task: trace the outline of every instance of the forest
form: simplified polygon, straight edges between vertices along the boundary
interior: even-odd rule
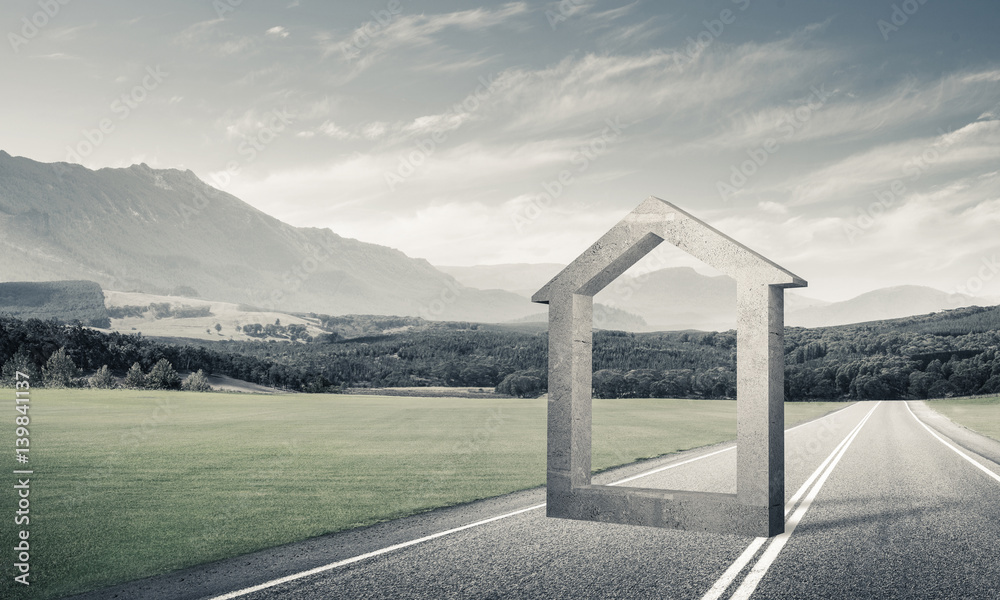
[[[204,371],[290,391],[337,392],[364,387],[460,386],[492,388],[509,395],[536,396],[546,391],[547,335],[538,328],[450,322],[429,322],[411,318],[377,317],[326,317],[330,333],[306,339],[168,343],[136,334],[102,333],[82,325],[0,316],[0,361],[6,379],[18,365],[27,365],[41,373],[50,357],[62,349],[77,370],[73,385],[86,385],[87,376],[103,368],[121,378],[136,364],[148,371],[164,359],[180,372]],[[1000,307],[972,307],[915,317],[827,328],[785,328],[786,398],[792,400],[904,399],[1000,393]],[[637,333],[598,330],[594,332],[593,393],[598,398],[647,397],[735,398],[736,335],[734,331]],[[392,325],[387,333],[377,332],[383,321]]]

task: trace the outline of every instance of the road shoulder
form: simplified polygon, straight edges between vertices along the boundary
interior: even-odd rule
[[[925,401],[907,401],[911,409],[920,420],[939,433],[952,441],[959,446],[993,462],[1000,466],[1000,442],[999,442],[954,422],[947,417],[928,406]]]

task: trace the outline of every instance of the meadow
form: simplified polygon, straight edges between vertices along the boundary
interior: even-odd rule
[[[6,576],[0,583],[0,597],[53,598],[316,536],[544,484],[546,408],[544,399],[419,398],[312,394],[262,395],[126,390],[36,390],[30,394],[30,464],[18,466],[10,455],[8,466],[31,469],[30,525],[3,528],[2,547],[13,548],[16,528],[30,530],[32,586],[25,588]],[[735,438],[735,402],[723,400],[625,400],[594,400],[594,470]],[[786,427],[842,407],[845,403],[786,403]],[[17,503],[12,474],[0,504],[12,520]],[[14,454],[14,410],[10,409],[9,426],[0,428],[0,444]],[[0,390],[13,398],[13,389]]]
[[[1000,441],[1000,396],[992,396],[990,397],[937,399],[927,401],[928,406],[941,413],[957,423],[984,435]]]

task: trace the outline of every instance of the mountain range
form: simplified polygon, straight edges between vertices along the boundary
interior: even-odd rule
[[[262,212],[235,197],[205,184],[191,171],[153,169],[143,163],[126,168],[93,170],[67,163],[46,164],[0,151],[0,245],[5,259],[0,265],[0,281],[92,280],[104,289],[199,297],[277,310],[341,314],[381,314],[414,315],[436,320],[508,321],[535,314],[542,308],[509,291],[477,289],[465,286],[421,259],[410,258],[398,250],[343,237],[328,229],[292,227]]]
[[[204,182],[189,170],[153,169],[145,164],[95,170],[68,163],[42,163],[0,151],[0,248],[5,259],[0,265],[0,281],[90,280],[107,290],[201,298],[270,311],[415,316],[429,319],[486,322],[545,322],[546,307],[530,303],[529,297],[562,269],[560,264],[514,264],[465,267],[435,266],[394,249],[340,236],[329,229],[293,227]],[[600,328],[639,331],[692,329],[725,330],[735,327],[735,283],[726,276],[708,276],[687,267],[658,270],[638,276],[626,273],[596,297],[595,321]],[[917,286],[878,289],[845,302],[829,303],[786,292],[787,325],[814,327],[908,316],[973,305],[995,305],[998,299],[978,298]]]
[[[643,320],[645,325],[631,330],[642,331],[698,329],[703,330],[727,330],[735,327],[735,283],[730,277],[705,275],[688,266],[656,270],[639,276],[623,275],[595,297],[595,301]],[[874,290],[845,301],[831,302],[809,298],[791,290],[785,291],[785,321],[788,326],[811,327],[831,326],[905,317],[976,305],[989,306],[1000,303],[1000,299],[948,293],[926,286],[906,285]],[[452,275],[463,284],[475,287],[504,289],[528,297],[558,273],[564,266],[556,264],[508,264],[473,267],[438,266],[441,270]]]

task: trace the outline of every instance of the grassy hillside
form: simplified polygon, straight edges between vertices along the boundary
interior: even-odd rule
[[[31,493],[32,585],[27,595],[19,588],[17,598],[53,598],[348,528],[542,484],[545,477],[545,404],[544,400],[415,398],[333,395],[251,396],[176,392],[32,390],[31,395]],[[594,469],[735,438],[734,401],[620,400],[594,403]],[[844,405],[786,405],[787,426]],[[0,447],[13,448],[13,427],[0,428]],[[13,597],[13,582],[8,576],[0,580],[0,597]],[[14,528],[4,527],[0,539],[2,546],[14,547]],[[6,506],[15,506],[14,488],[5,485],[1,501]],[[12,399],[13,389],[0,390]]]
[[[36,318],[44,320],[55,319],[61,322],[70,322],[79,321],[86,325],[97,327],[108,327],[110,323],[104,300],[103,292],[97,283],[90,281],[52,281],[48,282],[0,282],[0,312],[22,319]]]
[[[280,311],[256,310],[240,304],[174,296],[165,296],[132,292],[105,291],[106,303],[111,312],[111,327],[119,332],[136,333],[154,337],[194,339],[208,341],[226,340],[277,339],[288,339],[275,336],[261,335],[256,338],[244,331],[243,327],[256,324],[265,325],[279,322],[284,326],[301,325],[308,336],[317,336],[328,332],[318,319]],[[166,305],[173,309],[173,314],[166,315],[159,311],[148,308]],[[182,312],[184,308],[199,309],[197,316],[187,316]]]

